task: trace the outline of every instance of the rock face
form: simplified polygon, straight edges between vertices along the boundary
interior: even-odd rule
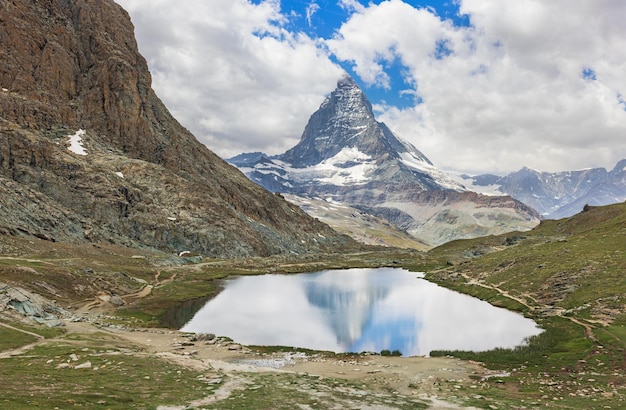
[[[51,327],[62,326],[61,318],[68,315],[66,311],[41,296],[18,287],[12,287],[7,284],[0,282],[0,315],[14,318],[24,316],[29,318],[41,324],[45,324]]]
[[[211,256],[237,257],[335,250],[356,247],[354,242],[308,216],[298,208],[260,188],[201,144],[173,118],[151,88],[151,79],[145,59],[139,54],[128,14],[112,0],[12,0],[0,3],[0,220],[0,233],[34,235],[44,239],[71,241],[105,241],[132,246],[147,246],[175,252],[194,251]]]
[[[568,171],[552,173],[533,170],[525,168],[502,177],[481,175],[473,177],[463,176],[466,180],[471,181],[478,189],[488,186],[495,187],[499,192],[507,194],[531,206],[547,218],[552,219],[557,219],[571,216],[581,211],[585,205],[601,206],[626,201],[626,159],[618,162],[612,170],[608,171],[603,168],[594,168],[575,171]]]
[[[425,243],[434,246],[450,240],[533,228],[539,221],[539,215],[529,207],[509,197],[489,197],[470,192],[444,172],[436,168],[427,157],[412,145],[396,136],[385,124],[376,121],[370,103],[364,93],[351,78],[346,77],[339,80],[336,88],[309,119],[299,143],[282,155],[270,157],[262,153],[242,154],[228,160],[243,171],[249,178],[270,190],[301,196],[316,197],[346,205],[375,216],[384,218]]]

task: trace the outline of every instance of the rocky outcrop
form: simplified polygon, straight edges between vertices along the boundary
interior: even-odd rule
[[[105,241],[132,246],[147,246],[169,251],[194,251],[211,256],[234,257],[354,249],[357,244],[308,216],[298,208],[257,186],[201,144],[173,118],[151,88],[151,79],[145,59],[139,54],[128,14],[112,0],[13,0],[0,3],[0,204],[0,233],[34,235],[45,239],[71,241]],[[80,129],[83,152],[71,151],[70,140]]]
[[[0,282],[0,315],[19,320],[21,317],[25,317],[38,323],[47,325],[51,327],[62,326],[61,318],[69,315],[65,310],[41,296],[30,292],[22,288],[10,286],[7,284]]]

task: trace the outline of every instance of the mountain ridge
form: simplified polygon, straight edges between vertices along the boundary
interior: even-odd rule
[[[151,88],[151,78],[145,59],[139,54],[129,14],[111,0],[97,1],[79,0],[34,2],[15,0],[0,5],[0,113],[0,229],[10,235],[32,235],[52,240],[95,243],[104,241],[130,246],[145,246],[173,252],[191,251],[214,257],[243,257],[339,250],[343,247],[359,248],[355,242],[309,217],[298,208],[257,186],[199,142],[175,120]],[[70,140],[80,129],[86,156],[69,151]]]
[[[475,189],[479,190],[489,188],[490,193],[497,192],[510,195],[534,208],[546,218],[551,219],[558,219],[571,216],[581,211],[585,205],[593,205],[598,206],[616,203],[626,200],[626,159],[622,159],[610,171],[604,168],[592,168],[572,171],[550,172],[543,172],[526,167],[505,176],[488,175],[468,176],[461,176],[462,180],[471,182]]]

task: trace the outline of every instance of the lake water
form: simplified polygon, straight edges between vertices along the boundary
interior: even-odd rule
[[[514,347],[524,343],[524,339],[542,332],[533,321],[515,313],[491,305],[478,299],[449,290],[422,279],[421,274],[392,268],[323,271],[309,274],[247,276],[227,280],[223,291],[203,307],[181,330],[190,332],[211,333],[229,337],[241,344],[287,346],[339,352],[374,352],[399,350],[404,356],[427,355],[434,349],[483,351],[499,347]]]

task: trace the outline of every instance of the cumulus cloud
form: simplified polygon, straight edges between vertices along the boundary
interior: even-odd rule
[[[187,0],[183,1],[161,0],[146,2],[142,0],[117,0],[128,10],[135,25],[140,50],[147,60],[153,77],[153,87],[176,118],[194,133],[198,139],[221,156],[226,157],[246,151],[262,150],[271,153],[283,152],[298,142],[307,119],[317,108],[326,94],[332,91],[343,70],[331,61],[316,41],[301,33],[292,33],[285,29],[286,17],[281,13],[279,1],[266,1],[256,4],[243,0]]]
[[[389,84],[385,65],[398,59],[407,68],[408,79],[423,103],[402,110],[380,105],[381,118],[400,134],[415,144],[438,165],[448,169],[504,172],[528,166],[543,170],[559,170],[590,166],[612,166],[619,159],[626,157],[626,112],[619,96],[626,95],[626,24],[626,3],[612,0],[570,2],[565,0],[546,1],[532,0],[505,2],[497,0],[465,0],[461,2],[460,12],[469,15],[471,27],[459,27],[433,14],[431,10],[414,8],[399,0],[389,0],[356,12],[326,44],[339,59],[352,63],[355,71],[363,81],[385,87]]]
[[[136,26],[140,51],[146,56],[153,76],[155,89],[176,117],[212,150],[225,157],[246,151],[260,150],[272,154],[283,152],[297,143],[307,120],[334,87],[343,70],[336,62],[350,68],[364,85],[388,89],[394,84],[388,67],[399,64],[404,80],[402,94],[415,96],[415,105],[404,109],[373,100],[378,116],[398,134],[414,144],[441,168],[473,172],[509,172],[525,166],[551,171],[597,166],[610,167],[626,155],[626,8],[623,0],[518,0],[512,3],[499,0],[459,0],[459,12],[469,17],[469,26],[458,26],[436,14],[433,9],[414,7],[400,0],[385,0],[378,4],[349,0],[337,0],[337,5],[350,14],[332,38],[317,39],[296,30],[288,21],[294,15],[281,10],[279,0],[252,2],[245,0],[154,0],[116,0],[129,11]],[[313,0],[305,13],[309,21],[323,12]]]

